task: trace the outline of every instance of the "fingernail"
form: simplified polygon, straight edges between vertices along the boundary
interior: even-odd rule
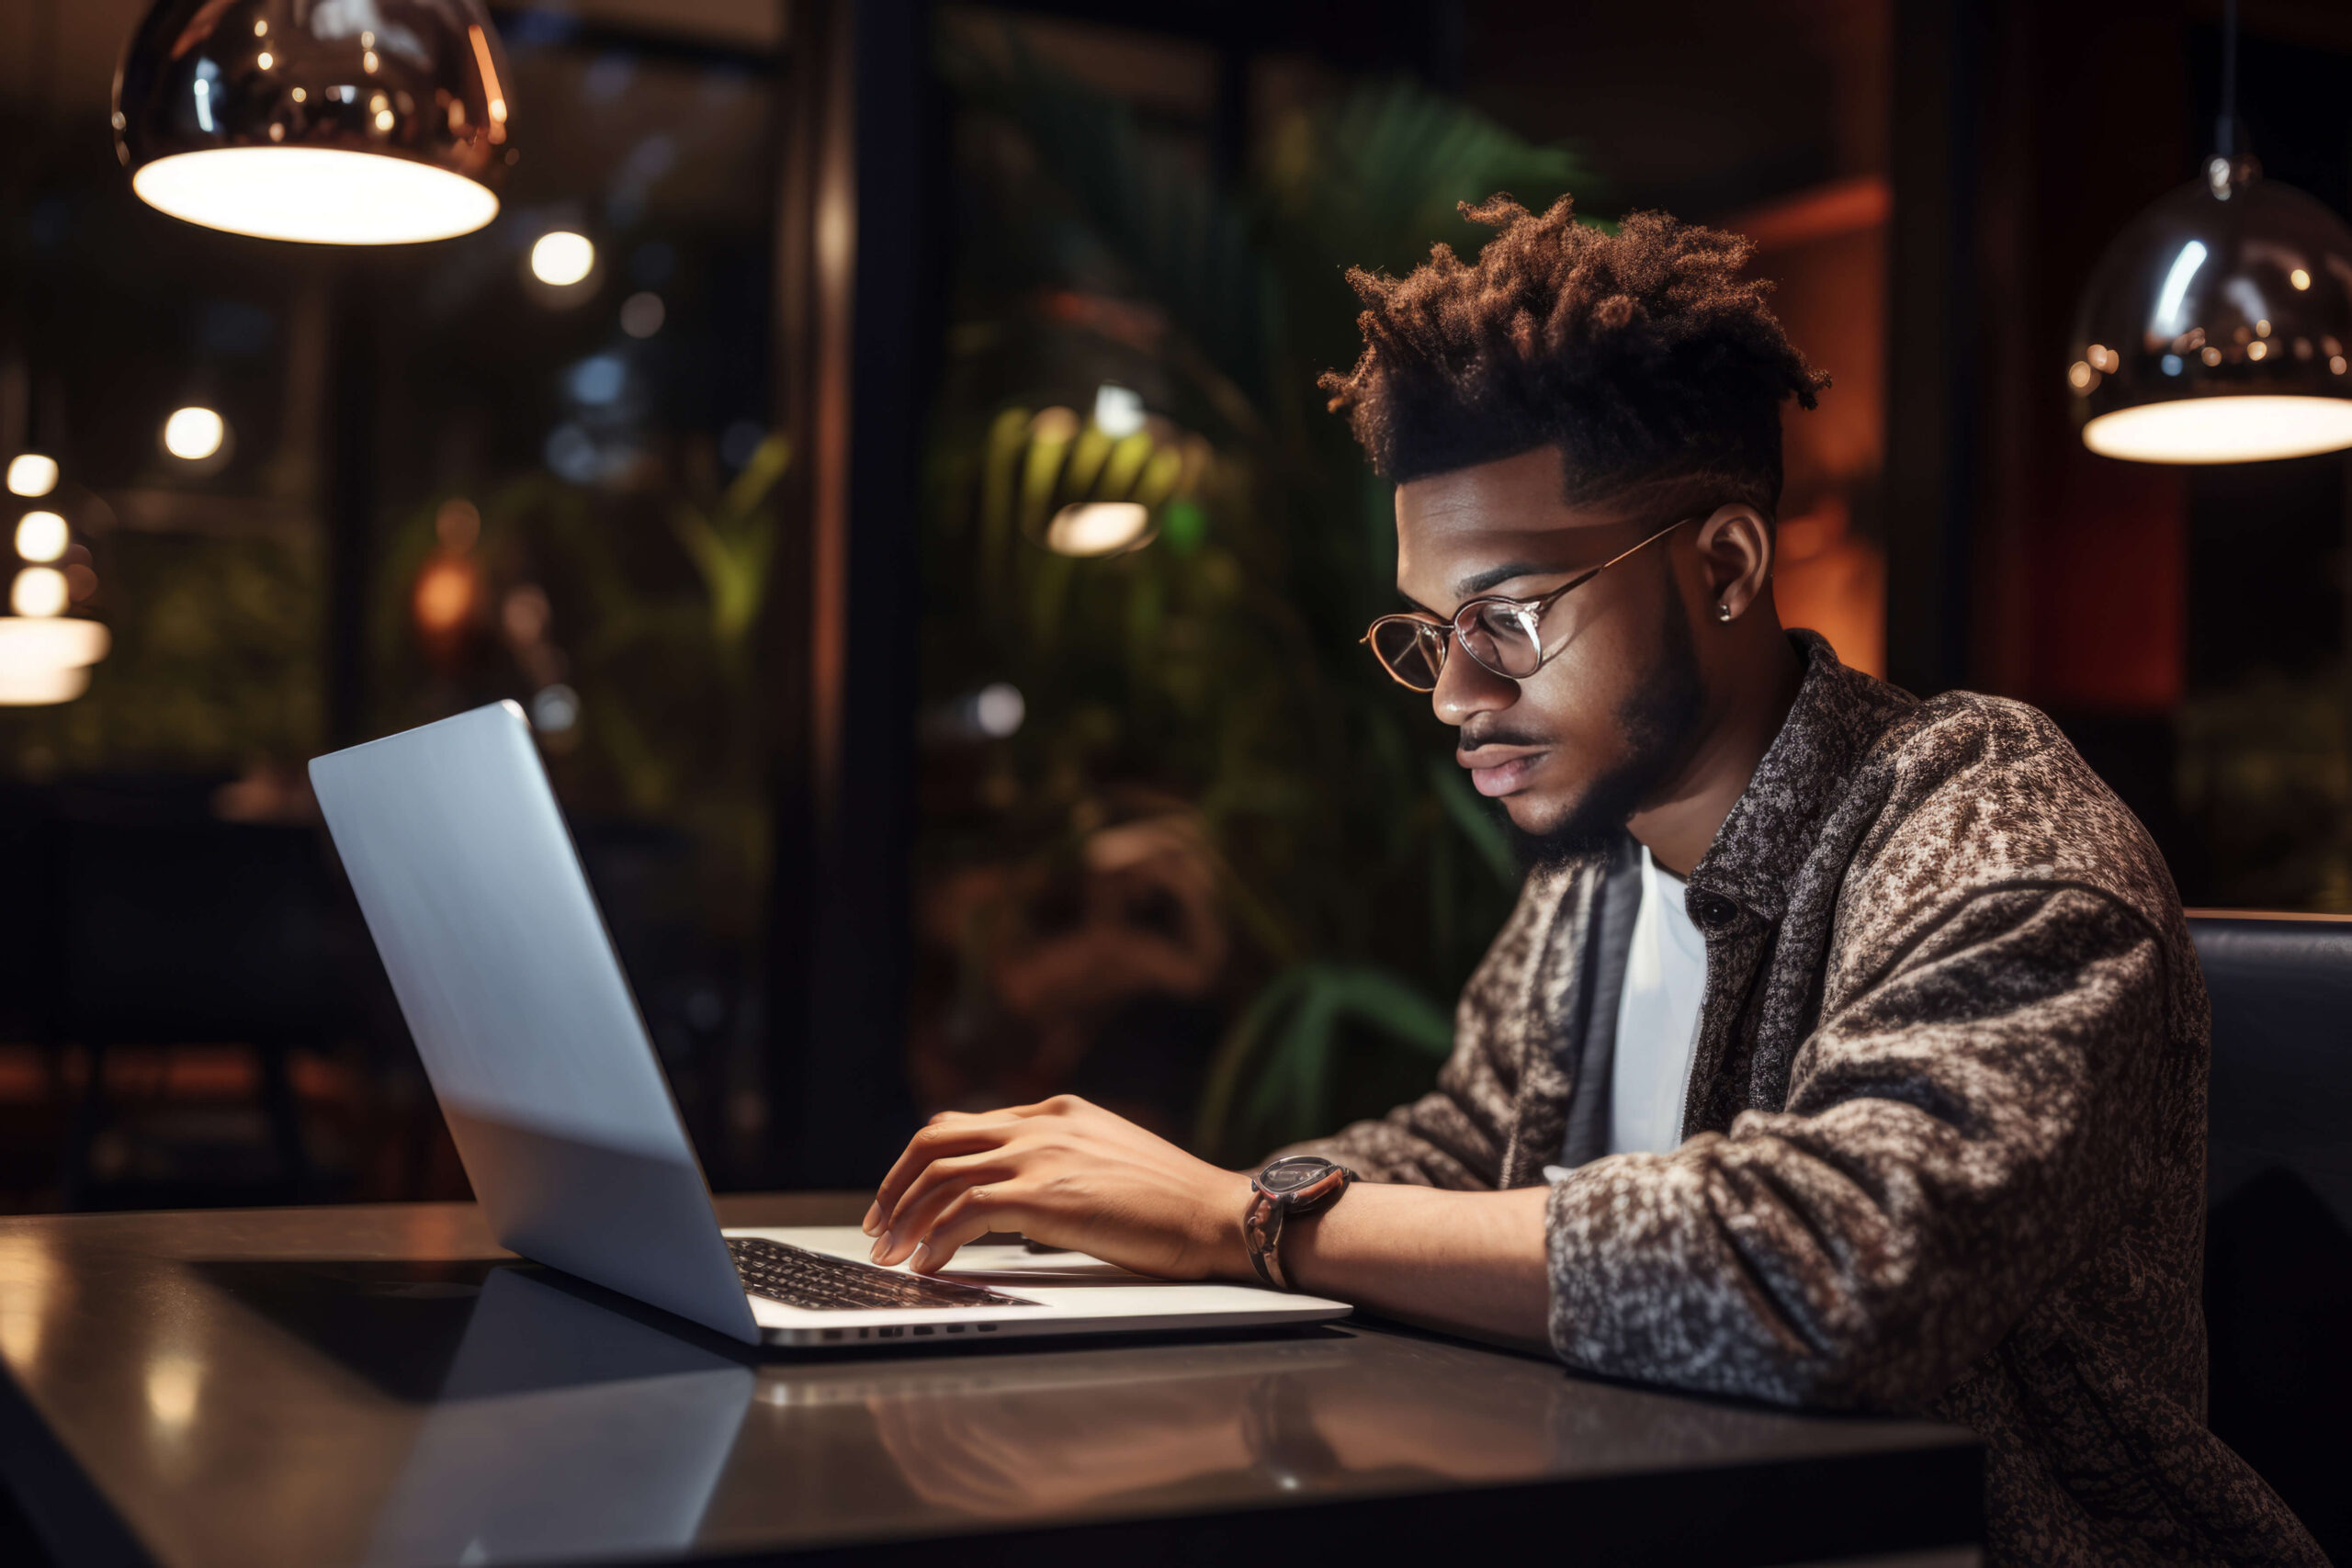
[[[885,1230],[877,1240],[872,1251],[871,1259],[878,1264],[890,1250],[895,1239],[892,1233]]]
[[[861,1227],[864,1233],[870,1236],[876,1234],[880,1216],[877,1200],[876,1203],[870,1205],[862,1222]]]

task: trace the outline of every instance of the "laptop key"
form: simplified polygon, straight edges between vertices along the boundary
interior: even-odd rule
[[[825,1311],[954,1307],[1015,1307],[1039,1303],[977,1286],[911,1275],[840,1258],[763,1238],[728,1237],[727,1244],[748,1293],[805,1309]]]

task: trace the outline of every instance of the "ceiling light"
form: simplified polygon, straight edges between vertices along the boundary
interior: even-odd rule
[[[1050,549],[1067,556],[1095,557],[1120,553],[1145,541],[1149,521],[1149,510],[1140,503],[1126,502],[1094,502],[1064,506],[1055,514],[1046,527],[1045,542]]]
[[[24,498],[38,498],[46,495],[56,487],[60,475],[59,466],[54,458],[41,454],[27,452],[19,454],[11,459],[6,468],[6,480],[7,490],[12,493]]]
[[[1141,430],[1146,423],[1146,410],[1140,394],[1126,387],[1106,381],[1097,389],[1091,423],[1104,434],[1114,438],[1121,438]]]
[[[83,666],[48,666],[18,673],[0,669],[0,705],[12,706],[49,705],[69,702],[84,694],[89,686],[90,671]]]
[[[2253,461],[2311,455],[2352,446],[2352,382],[2337,368],[2352,339],[2352,231],[2326,207],[2298,190],[2262,178],[2258,163],[2242,151],[2234,110],[2235,5],[2225,6],[2223,106],[2212,156],[2199,178],[2165,196],[2136,218],[2112,243],[2084,294],[2067,373],[2085,444],[2095,453],[2139,461],[2185,464]]]
[[[226,424],[220,414],[208,407],[191,406],[176,410],[168,417],[162,430],[162,444],[170,456],[188,462],[200,462],[219,453],[226,437]]]
[[[16,615],[29,617],[50,617],[61,615],[69,604],[69,586],[63,573],[46,566],[31,566],[19,570],[13,581],[10,592],[10,606]]]
[[[567,287],[580,283],[594,269],[595,247],[585,236],[570,231],[554,231],[541,236],[535,243],[530,254],[530,271],[542,282],[554,287]]]
[[[20,519],[15,531],[14,543],[17,554],[28,563],[53,563],[63,555],[70,542],[70,531],[64,518],[57,513],[41,510],[26,513]]]
[[[83,667],[102,660],[110,649],[110,636],[106,626],[96,621],[76,618],[31,618],[0,615],[0,681],[17,679],[55,669]]]
[[[2087,421],[2082,434],[2086,445],[2099,455],[2145,462],[2186,464],[2252,461],[2308,456],[2352,446],[2352,399],[2340,398],[2240,394],[2148,403],[2113,410]]]
[[[350,24],[374,7],[334,5],[288,6],[276,0],[157,0],[135,32],[115,78],[116,151],[141,199],[174,216],[224,231],[272,239],[345,244],[405,243],[445,238],[480,229],[499,210],[493,188],[512,157],[503,53],[480,0],[449,0],[402,8],[402,28],[379,38]]]

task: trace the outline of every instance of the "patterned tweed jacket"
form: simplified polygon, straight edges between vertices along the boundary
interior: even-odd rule
[[[1809,668],[1791,716],[1689,882],[1687,908],[1707,942],[1706,987],[1679,1149],[1599,1157],[1555,1183],[1548,1208],[1552,1344],[1570,1366],[1685,1389],[1786,1403],[1929,1414],[1971,1427],[1987,1441],[1991,1555],[2001,1563],[2324,1563],[2323,1555],[2274,1493],[2205,1427],[2205,1339],[2199,1302],[2209,1033],[2206,997],[2175,887],[2152,841],[2043,715],[2012,702],[1960,693],[1925,702],[1841,665],[1819,637],[1795,633]],[[1458,1005],[1456,1049],[1428,1097],[1311,1146],[1374,1179],[1469,1190],[1532,1185],[1564,1148],[1605,858],[1534,876]]]

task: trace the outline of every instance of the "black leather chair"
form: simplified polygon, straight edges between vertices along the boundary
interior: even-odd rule
[[[2211,1350],[2211,1425],[2292,1505],[2335,1561],[2352,1563],[2352,918],[2199,913],[2190,921],[2211,1001],[2213,1018],[2205,1297]]]

